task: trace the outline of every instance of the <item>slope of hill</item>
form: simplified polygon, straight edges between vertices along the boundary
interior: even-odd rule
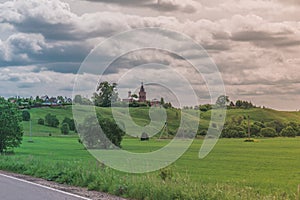
[[[300,122],[300,112],[296,112],[278,111],[270,109],[252,108],[254,109],[231,109],[227,110],[226,119],[227,120],[234,116],[250,116],[251,121],[260,121],[267,122],[271,121],[276,120],[286,123],[293,121],[296,122]],[[36,136],[48,136],[50,132],[53,135],[60,135],[60,129],[41,125],[40,126],[37,122],[39,118],[43,118],[49,113],[56,115],[60,122],[60,124],[65,117],[73,118],[72,112],[72,108],[69,106],[62,108],[34,108],[29,110],[31,114],[32,124],[32,134]],[[137,125],[144,126],[150,124],[149,108],[145,107],[139,108],[129,108],[130,115],[132,119]],[[171,133],[174,133],[178,127],[180,123],[181,115],[181,111],[178,109],[167,109],[167,116],[168,128]],[[211,115],[211,110],[206,112],[201,112],[199,120],[199,129],[207,129],[210,121]],[[97,113],[99,113],[104,117],[109,118],[113,118],[110,108],[96,108]],[[189,114],[185,114],[188,120],[196,121],[199,119],[195,117],[197,111],[191,110],[187,110],[189,111],[184,113],[191,113]],[[25,135],[29,135],[30,126],[29,122],[23,122],[24,127]],[[123,113],[125,117],[125,108],[118,108],[116,112],[122,117]],[[71,133],[72,136],[76,133]]]

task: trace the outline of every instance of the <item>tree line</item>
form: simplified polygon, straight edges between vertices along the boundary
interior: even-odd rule
[[[267,122],[261,121],[252,121],[249,125],[251,137],[293,137],[300,136],[300,124],[295,122],[287,122],[285,123],[278,120],[274,120],[272,121]],[[234,116],[227,120],[222,131],[221,137],[228,138],[242,138],[247,137],[248,131],[248,118],[245,116]]]

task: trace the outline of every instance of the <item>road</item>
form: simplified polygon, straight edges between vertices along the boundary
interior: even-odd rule
[[[0,174],[0,199],[3,200],[90,200],[90,199],[82,197],[69,193],[61,191],[44,186],[26,181],[2,174]]]

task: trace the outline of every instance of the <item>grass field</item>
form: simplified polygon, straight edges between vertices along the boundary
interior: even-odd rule
[[[44,117],[49,113],[56,115],[61,122],[66,117],[72,118],[72,110],[70,106],[61,109],[51,108],[31,109],[33,143],[29,143],[29,122],[23,122],[25,134],[22,147],[15,149],[15,155],[0,156],[0,169],[27,174],[63,183],[85,187],[137,199],[296,199],[297,188],[300,183],[300,138],[286,138],[260,139],[255,143],[246,143],[241,139],[220,139],[211,153],[202,160],[198,159],[198,153],[203,140],[197,138],[189,149],[182,157],[169,167],[156,172],[141,175],[127,174],[107,168],[90,155],[78,141],[78,136],[74,133],[62,137],[59,128],[53,128],[36,124],[37,120]],[[300,121],[300,112],[284,112],[267,109],[256,108],[247,110],[235,109],[227,111],[227,119],[233,116],[250,116],[251,120],[268,122],[274,120],[279,120],[283,122]],[[147,142],[141,142],[136,139],[126,137],[122,143],[122,147],[126,150],[134,152],[150,152],[160,148],[167,144],[170,140],[160,140],[152,139]],[[131,108],[130,113],[132,118],[138,125],[145,125],[150,122],[148,108]],[[167,111],[169,131],[175,131],[178,126],[180,118],[180,112],[176,109],[171,109]],[[200,128],[204,130],[208,126],[211,115],[210,111],[200,114]],[[97,108],[97,112],[108,118],[113,118],[109,108]],[[190,114],[190,120],[198,120]],[[122,107],[118,112],[122,115]],[[53,137],[48,137],[50,132]]]
[[[300,112],[293,112],[279,111],[268,109],[253,108],[255,109],[233,109],[227,110],[227,120],[234,116],[250,116],[251,121],[262,121],[267,122],[275,120],[278,120],[286,123],[292,121],[300,122]],[[60,122],[66,117],[73,118],[72,113],[72,108],[69,106],[62,108],[35,108],[29,110],[31,114],[32,124],[32,132],[34,136],[48,136],[50,132],[53,135],[61,135],[59,128],[54,128],[36,124],[39,118],[43,118],[49,113],[56,115]],[[149,108],[130,108],[130,114],[134,122],[141,126],[146,125],[150,122],[149,115]],[[167,111],[168,121],[168,125],[169,131],[175,133],[179,125],[180,121],[180,110],[174,109],[168,109]],[[199,125],[199,129],[207,129],[210,121],[211,115],[211,111],[206,112],[201,112],[200,116]],[[96,108],[96,111],[105,117],[112,118],[112,116],[110,108]],[[25,136],[29,136],[29,122],[23,122]],[[188,116],[188,120],[198,120],[192,116]],[[118,113],[122,113],[123,108],[120,108]],[[69,134],[74,135],[74,133],[72,132]],[[193,112],[192,110],[187,112]]]
[[[300,138],[289,138],[261,139],[256,143],[245,143],[240,139],[220,139],[211,154],[203,160],[198,159],[198,152],[203,140],[197,139],[183,156],[167,169],[149,174],[137,175],[126,174],[106,168],[95,160],[78,142],[76,137],[33,137],[34,143],[27,143],[29,138],[25,137],[21,148],[16,149],[16,155],[0,156],[0,168],[41,177],[59,182],[88,187],[92,189],[102,190],[119,195],[141,199],[175,199],[176,195],[180,199],[295,199],[298,184],[300,184],[300,173],[299,169],[300,163]],[[125,138],[122,144],[124,149],[135,152],[148,152],[165,145],[169,140],[151,140],[147,142],[141,142],[136,139]],[[163,181],[160,175],[165,170],[168,177]]]

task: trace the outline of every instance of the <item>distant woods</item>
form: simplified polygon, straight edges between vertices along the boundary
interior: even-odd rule
[[[251,102],[242,100],[238,100],[234,102],[230,100],[228,96],[222,95],[218,97],[215,104],[206,104],[194,106],[184,106],[183,109],[193,109],[197,110],[198,109],[203,112],[209,111],[210,110],[214,108],[218,108],[237,109],[245,109],[258,108]]]

